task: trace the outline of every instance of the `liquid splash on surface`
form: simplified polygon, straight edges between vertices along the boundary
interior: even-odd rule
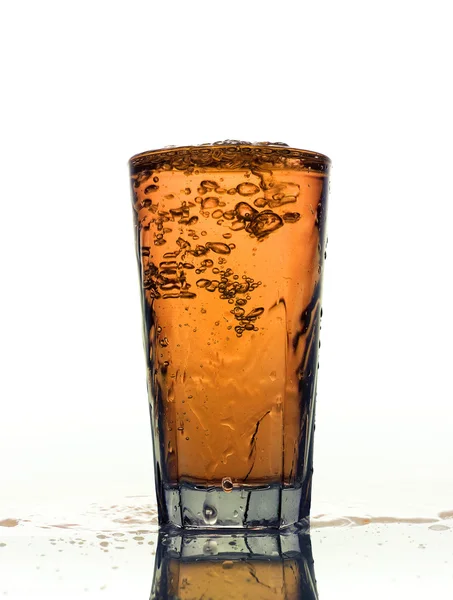
[[[125,497],[126,503],[110,504],[92,503],[84,507],[71,509],[70,513],[61,506],[59,515],[58,507],[52,506],[37,507],[36,512],[19,516],[9,509],[9,514],[0,514],[0,539],[6,535],[39,534],[51,535],[52,531],[91,532],[96,532],[101,538],[106,534],[116,534],[120,536],[127,534],[140,535],[144,533],[154,533],[158,531],[157,507],[150,496],[142,495]],[[393,525],[407,524],[412,525],[428,525],[430,530],[439,531],[453,530],[453,511],[447,510],[436,514],[417,517],[356,515],[337,516],[331,513],[315,513],[310,519],[310,526],[312,531],[325,528],[352,527],[359,527],[378,524]],[[204,517],[209,521],[215,521],[215,510],[206,504]],[[229,478],[225,478],[224,484],[229,492],[231,483]]]

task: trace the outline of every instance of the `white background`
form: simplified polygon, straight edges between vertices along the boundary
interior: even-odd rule
[[[152,458],[127,162],[131,154],[169,144],[192,144],[229,138],[278,141],[328,154],[333,162],[329,216],[315,454],[314,512],[326,500],[343,514],[351,503],[362,503],[370,511],[416,512],[429,505],[439,511],[453,508],[453,445],[451,248],[452,195],[451,32],[447,1],[208,2],[25,1],[3,2],[0,15],[1,91],[0,255],[1,259],[0,499],[68,498],[153,493]]]

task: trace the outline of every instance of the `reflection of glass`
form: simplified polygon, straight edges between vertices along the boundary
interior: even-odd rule
[[[198,600],[202,598],[219,600],[254,599],[317,600],[317,593],[310,539],[309,535],[301,533],[272,534],[252,531],[229,534],[197,534],[187,531],[179,534],[159,534],[154,576],[150,600],[161,599]]]
[[[328,184],[329,159],[324,156],[275,144],[230,143],[167,149],[140,154],[130,160],[137,252],[141,284],[145,345],[160,524],[200,528],[282,527],[308,518],[310,504],[315,395]]]

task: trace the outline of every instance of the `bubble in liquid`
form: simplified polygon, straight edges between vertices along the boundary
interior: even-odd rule
[[[212,218],[219,219],[223,216],[223,211],[219,209],[218,209],[214,211],[213,210],[212,216],[211,214]]]
[[[274,381],[278,378],[277,377],[276,371],[272,371],[269,375],[269,378],[272,380],[270,381]]]
[[[240,184],[236,187],[237,194],[238,193],[243,196],[248,196],[253,195],[259,192],[260,191],[259,187],[252,183],[248,182],[244,182]]]
[[[283,220],[288,223],[293,223],[297,222],[300,218],[300,213],[294,212],[287,212],[289,213],[284,213],[282,216]]]
[[[159,341],[160,345],[163,347],[164,347],[168,346],[169,342],[168,338],[166,337],[160,340]]]
[[[253,219],[253,217],[259,212],[251,206],[245,202],[241,202],[235,205],[235,211],[237,219],[249,221]]]
[[[247,230],[258,238],[262,238],[268,235],[283,226],[283,221],[281,217],[275,213],[271,211],[263,211],[256,216],[247,226]]]
[[[159,186],[155,185],[150,185],[145,188],[144,193],[147,194],[157,191],[159,188]]]
[[[258,198],[253,202],[256,207],[260,208],[264,208],[267,204],[267,200],[264,198]]]
[[[203,506],[203,512],[202,510],[204,522],[208,525],[213,525],[217,522],[217,518],[218,514],[216,508],[208,504],[205,502]]]
[[[182,249],[187,249],[191,247],[191,244],[182,238],[180,236],[176,241],[177,245]]]
[[[227,244],[220,242],[207,242],[206,245],[207,248],[212,251],[219,254],[230,254],[231,250],[229,246]]]
[[[212,282],[208,279],[200,279],[196,281],[196,283],[197,287],[201,288],[205,288]]]
[[[226,239],[230,239],[232,236],[232,234],[230,233],[226,233],[221,236]],[[230,247],[231,249],[231,246]]]
[[[229,477],[224,477],[222,480],[222,488],[226,493],[230,493],[231,492],[233,488],[233,484],[231,478]]]
[[[219,282],[216,280],[212,280],[205,288],[206,290],[210,292],[214,292],[218,287],[219,286]]]
[[[204,199],[203,199],[201,205],[202,203],[202,208],[203,210],[215,208],[217,207],[219,203],[219,199],[216,197],[208,197]]]
[[[226,570],[232,569],[234,565],[233,561],[231,560],[227,560],[222,562],[222,568]]]
[[[238,516],[238,511],[236,510],[234,510],[233,515],[234,518],[237,518]]]
[[[236,221],[231,224],[230,229],[234,231],[239,231],[245,229],[245,223],[241,221]]]
[[[254,309],[244,318],[249,319],[254,319],[260,316],[264,312],[264,308],[263,307],[259,307]]]
[[[200,186],[205,192],[215,190],[218,186],[217,182],[210,180],[203,180],[202,182],[201,180]]]

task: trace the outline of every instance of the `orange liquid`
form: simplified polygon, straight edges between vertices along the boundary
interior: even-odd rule
[[[274,164],[272,169],[224,168],[197,168],[182,170],[172,167],[171,156],[162,168],[148,169],[133,176],[135,220],[143,298],[149,391],[161,471],[164,482],[223,486],[226,492],[234,485],[292,484],[309,470],[308,454],[311,442],[320,306],[320,284],[324,247],[319,221],[327,179],[324,173]]]
[[[305,574],[301,575],[299,562],[295,560],[275,561],[256,560],[252,561],[237,560],[188,562],[169,560],[168,565],[168,597],[183,600],[197,600],[201,598],[214,598],[218,600],[230,600],[248,598],[259,598],[263,600],[288,599],[295,600],[300,598],[300,592],[301,580]]]

